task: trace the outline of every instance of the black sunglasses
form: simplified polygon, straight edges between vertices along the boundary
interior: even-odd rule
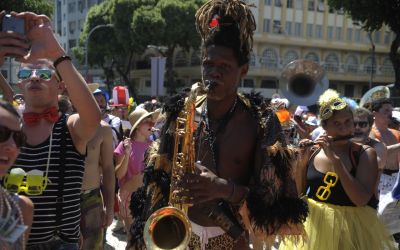
[[[24,133],[25,132],[12,130],[7,127],[0,125],[0,143],[6,142],[12,135],[15,143],[18,148],[24,145],[25,141],[26,141],[26,137]]]
[[[358,122],[354,122],[354,127],[360,126],[358,127],[362,128],[365,128],[368,124],[369,123],[365,121],[362,121]]]

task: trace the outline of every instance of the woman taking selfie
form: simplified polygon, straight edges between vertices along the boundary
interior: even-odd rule
[[[25,249],[26,240],[27,240],[32,222],[33,210],[33,205],[29,198],[9,193],[2,187],[0,185],[0,249]],[[0,178],[4,178],[6,176],[9,169],[14,163],[19,153],[19,149],[24,142],[24,135],[21,129],[21,122],[18,114],[11,105],[11,104],[0,101]]]
[[[309,140],[300,141],[300,154],[302,158],[299,162],[295,174],[298,193],[307,195],[310,213],[305,223],[307,238],[304,242],[284,242],[279,249],[325,249],[329,250],[346,249],[394,249],[394,243],[377,216],[373,208],[376,204],[373,195],[378,173],[377,159],[375,150],[368,146],[354,143],[349,140],[354,133],[353,114],[351,109],[344,100],[340,98],[337,92],[333,90],[328,90],[319,98],[321,124],[326,132],[313,143]]]

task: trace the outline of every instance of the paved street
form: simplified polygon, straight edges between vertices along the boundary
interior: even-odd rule
[[[118,234],[113,233],[112,230],[115,226],[116,222],[116,220],[114,220],[112,225],[108,228],[106,236],[106,243],[104,247],[104,250],[124,250],[126,246],[126,235]]]

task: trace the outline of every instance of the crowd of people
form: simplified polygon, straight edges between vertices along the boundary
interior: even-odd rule
[[[248,72],[256,23],[248,3],[238,0],[209,0],[196,13],[196,26],[202,41],[202,82],[189,92],[176,95],[161,103],[155,99],[137,105],[131,101],[126,86],[117,86],[114,90],[123,94],[108,93],[94,83],[86,83],[56,39],[48,17],[28,12],[11,14],[25,21],[26,33],[0,31],[0,67],[7,56],[21,62],[17,94],[0,73],[0,87],[4,99],[0,103],[0,249],[66,249],[103,249],[105,231],[115,219],[122,225],[114,231],[128,235],[127,249],[144,249],[164,241],[174,241],[179,231],[164,231],[156,243],[146,236],[146,223],[153,214],[178,201],[190,205],[186,215],[192,227],[187,244],[188,249],[263,249],[270,246],[279,249],[397,249],[400,238],[400,208],[396,205],[400,195],[399,172],[400,131],[391,100],[381,96],[361,106],[331,89],[325,91],[314,106],[299,106],[284,98],[267,99],[257,94],[238,94],[238,84]],[[176,171],[182,147],[192,147],[187,152],[194,152],[191,172]],[[188,126],[194,141],[176,146],[177,127],[184,117]],[[190,110],[188,94],[194,98],[195,117],[186,117]]]

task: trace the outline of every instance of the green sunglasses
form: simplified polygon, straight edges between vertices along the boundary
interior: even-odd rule
[[[57,80],[60,81],[60,77],[58,75],[54,70],[48,69],[20,69],[17,75],[17,77],[21,80],[25,80],[31,77],[34,71],[36,75],[37,76],[41,79],[46,80],[50,80],[53,74],[55,73]]]

